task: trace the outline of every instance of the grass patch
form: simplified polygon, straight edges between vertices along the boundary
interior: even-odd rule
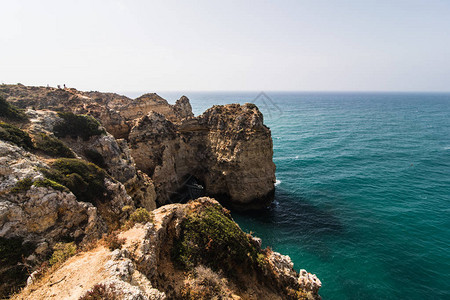
[[[151,222],[153,218],[152,217],[150,213],[144,208],[137,208],[130,216],[129,220],[135,224],[136,223],[143,223]]]
[[[21,263],[24,258],[30,255],[34,250],[34,245],[30,243],[23,243],[22,238],[13,238],[7,239],[0,236],[0,297],[1,299],[5,298],[25,284],[28,274],[27,270],[23,264]]]
[[[205,207],[201,207],[188,213],[187,217],[183,220],[180,226],[181,231],[179,236],[174,242],[174,246],[172,250],[172,259],[178,267],[189,270],[198,265],[202,264],[216,270],[220,269],[226,272],[230,272],[238,264],[244,267],[257,264],[257,255],[260,251],[252,242],[248,235],[243,232],[239,227],[223,209],[220,205],[214,204],[209,204]]]
[[[32,187],[30,186],[42,187],[51,188],[55,190],[68,192],[69,190],[68,188],[56,182],[46,178],[37,180],[33,182],[31,178],[25,178],[23,179],[18,181],[15,185],[10,191],[10,192],[15,194],[19,193],[26,192]]]
[[[71,112],[61,112],[57,114],[64,120],[62,122],[54,126],[54,132],[57,137],[64,137],[69,136],[73,138],[82,137],[86,142],[90,137],[105,134],[104,130],[99,128],[100,124],[96,119],[90,116],[84,115],[77,115]]]
[[[35,138],[35,148],[44,152],[44,153],[53,157],[57,157],[74,158],[75,156],[71,150],[62,142],[58,139],[50,136],[44,133],[39,133]]]
[[[153,222],[153,215],[152,213],[147,211],[147,209],[143,208],[137,208],[130,216],[128,220],[124,225],[124,229],[128,229],[132,227],[136,224],[139,223],[144,224],[148,222]],[[124,206],[121,211],[128,211],[132,208],[129,206]]]
[[[37,187],[41,187],[52,188],[52,189],[64,192],[68,192],[69,190],[67,187],[49,179],[45,178],[45,179],[35,181],[33,184],[33,185]]]
[[[31,187],[33,184],[33,183],[32,179],[28,177],[18,181],[15,185],[10,191],[10,192],[15,194],[23,192],[27,192]]]
[[[95,204],[99,201],[103,202],[107,195],[107,190],[104,182],[106,175],[105,171],[94,164],[78,159],[60,158],[53,162],[50,169],[40,169],[46,178],[66,187],[76,196],[79,201],[89,202]]]
[[[0,94],[0,117],[6,118],[10,120],[19,121],[27,121],[28,119],[27,115],[24,112],[24,111],[7,102]]]
[[[62,263],[72,256],[76,255],[77,249],[77,248],[73,241],[69,243],[56,243],[54,247],[53,248],[54,251],[49,261],[50,265],[54,265]]]
[[[33,143],[30,136],[24,131],[13,125],[7,123],[1,122],[0,123],[0,139],[5,141],[9,141],[17,145],[18,146],[23,148],[29,150],[34,148]]]

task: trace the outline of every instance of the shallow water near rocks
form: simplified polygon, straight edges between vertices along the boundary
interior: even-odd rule
[[[277,165],[275,203],[266,210],[243,214],[233,213],[233,217],[244,230],[262,238],[263,244],[291,257],[297,270],[303,268],[318,275],[323,284],[320,293],[324,299],[450,299],[450,94],[412,93],[267,93],[270,99],[257,98],[256,103],[264,114],[266,124],[271,128],[274,145],[274,161]],[[215,104],[253,102],[258,93],[201,93],[187,92],[196,115]],[[173,104],[183,93],[172,93],[159,93]]]

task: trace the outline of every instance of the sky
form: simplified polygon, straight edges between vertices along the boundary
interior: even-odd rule
[[[114,0],[64,1],[14,1],[1,1],[0,23],[0,83],[53,86],[62,84],[82,90],[155,92],[162,91],[428,91],[450,91],[450,0],[370,1],[279,0],[275,1],[216,1],[212,0],[198,1],[118,1]]]

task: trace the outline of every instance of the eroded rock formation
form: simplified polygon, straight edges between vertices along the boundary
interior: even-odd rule
[[[203,186],[203,194],[213,196],[239,210],[263,208],[272,202],[275,179],[275,166],[272,160],[273,150],[270,130],[263,123],[263,117],[256,106],[252,104],[239,105],[235,104],[212,107],[200,116],[194,118],[188,97],[183,96],[173,105],[154,93],[132,99],[112,93],[83,92],[72,89],[60,89],[16,85],[12,86],[0,86],[0,90],[6,94],[8,100],[21,107],[29,107],[59,110],[70,110],[76,113],[89,114],[100,120],[105,129],[117,139],[125,139],[138,169],[146,174],[152,179],[156,194],[156,201],[161,205],[186,198],[182,191],[188,182],[193,181]],[[113,160],[106,160],[109,165],[107,169],[117,179],[125,184],[128,179],[119,177],[135,177],[126,175],[121,176],[113,169],[126,173],[139,175],[129,182],[139,182],[130,186],[137,192],[139,183],[145,183],[150,189],[143,194],[152,194],[152,185],[143,174],[126,167],[117,160],[115,153],[128,153],[124,142],[114,143],[112,137],[104,138],[108,140],[101,146],[95,141],[82,144],[83,151],[93,149],[98,152],[111,152],[105,154]],[[115,151],[116,144],[121,145],[122,151]],[[142,195],[142,202],[150,197]],[[80,151],[76,151],[78,155],[84,156]],[[71,145],[77,150],[75,142]],[[133,190],[128,185],[127,190]]]
[[[98,296],[113,295],[121,299],[314,299],[320,299],[318,292],[321,284],[317,277],[303,270],[300,274],[295,271],[290,258],[267,249],[261,249],[257,239],[245,233],[234,223],[226,210],[215,200],[208,198],[200,198],[187,204],[178,204],[168,205],[155,210],[153,222],[137,225],[119,235],[126,240],[122,248],[113,251],[100,247],[72,258],[51,276],[52,281],[47,280],[35,281],[14,299],[42,299],[50,296],[62,299],[77,299],[90,291]],[[196,223],[199,228],[196,238],[200,241],[206,239],[208,247],[197,253],[194,245],[180,244],[191,222],[195,222],[200,215],[208,222]],[[232,255],[223,252],[222,246],[225,239]],[[218,232],[217,237],[209,235],[210,232]],[[183,251],[190,251],[187,257]],[[209,228],[202,228],[207,223]]]
[[[0,91],[6,94],[10,102],[27,109],[26,113],[15,110],[0,97],[2,107],[10,109],[7,115],[0,111],[0,252],[20,250],[16,256],[9,256],[7,264],[0,267],[0,295],[6,295],[25,279],[8,276],[13,271],[25,276],[27,268],[34,268],[51,254],[53,245],[61,241],[71,241],[84,245],[122,226],[139,206],[154,212],[154,222],[133,228],[120,235],[127,240],[124,250],[112,252],[104,248],[96,252],[88,252],[83,260],[58,270],[55,276],[74,273],[75,280],[61,282],[71,288],[61,289],[59,284],[47,282],[35,291],[31,289],[23,293],[27,299],[42,298],[51,294],[75,299],[97,284],[119,293],[126,299],[159,299],[178,297],[195,297],[197,292],[233,299],[246,298],[256,294],[259,299],[319,298],[320,280],[305,271],[295,272],[289,257],[261,248],[261,240],[244,234],[232,220],[228,211],[211,198],[201,198],[188,204],[165,204],[175,201],[186,201],[202,194],[217,197],[221,202],[242,210],[266,207],[272,200],[275,178],[275,166],[272,161],[272,142],[270,130],[263,123],[263,116],[254,104],[215,106],[194,118],[188,98],[183,96],[173,106],[156,94],[146,94],[134,100],[115,94],[50,88],[0,85]],[[92,264],[94,274],[85,280],[78,274]],[[186,195],[186,187],[195,187],[195,194]],[[217,282],[213,290],[203,282]]]
[[[24,108],[31,107],[35,109],[48,109],[58,111],[71,111],[77,114],[89,114],[101,121],[106,130],[116,138],[127,138],[130,130],[135,119],[143,116],[152,111],[162,113],[168,119],[174,122],[180,121],[181,119],[193,116],[191,108],[188,99],[185,97],[180,98],[175,105],[171,105],[164,99],[154,93],[147,94],[135,99],[113,93],[87,92],[79,91],[75,89],[62,89],[39,87],[31,87],[20,85],[0,85],[0,93],[4,94],[8,101],[19,107]]]
[[[266,206],[271,202],[275,179],[275,166],[272,161],[273,151],[270,131],[263,123],[263,116],[254,104],[232,104],[223,106],[214,106],[199,117],[185,119],[179,123],[172,123],[161,114],[153,112],[137,120],[130,133],[129,140],[131,147],[131,152],[139,168],[150,175],[154,181],[159,201],[164,203],[174,197],[189,177],[193,176],[203,184],[207,194],[225,199],[236,208],[242,209],[261,208]]]

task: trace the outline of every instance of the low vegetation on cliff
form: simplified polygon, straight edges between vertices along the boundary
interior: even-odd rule
[[[0,122],[0,139],[2,140],[11,142],[15,144],[20,147],[22,147],[29,150],[34,148],[34,146],[31,138],[28,133],[13,125],[8,123]]]
[[[58,139],[50,136],[44,133],[40,133],[34,137],[35,144],[35,148],[42,151],[46,154],[50,156],[55,157],[74,158],[75,156],[73,152],[62,142]]]
[[[148,96],[135,101],[113,94],[17,85],[3,89],[8,100],[21,107],[37,107],[44,110],[28,109],[29,123],[22,111],[0,98],[0,140],[0,150],[4,164],[0,169],[0,298],[8,296],[12,289],[23,287],[28,274],[30,284],[16,299],[44,299],[50,297],[61,299],[94,299],[126,297],[130,299],[289,299],[318,298],[319,281],[311,281],[308,276],[300,278],[289,258],[268,249],[261,249],[261,240],[242,231],[232,218],[230,212],[213,199],[189,192],[193,200],[185,204],[166,204],[168,191],[179,191],[188,186],[205,189],[208,194],[225,195],[245,208],[264,207],[268,202],[261,200],[273,191],[274,171],[270,131],[263,123],[262,115],[254,105],[229,105],[217,107],[198,117],[193,117],[188,98],[182,97],[174,107],[158,96]],[[107,132],[93,116],[99,117]],[[62,110],[89,114],[80,115]],[[196,181],[184,180],[188,176]],[[163,207],[155,209],[157,203]]]
[[[54,132],[57,137],[64,137],[69,136],[73,138],[80,137],[84,140],[88,140],[92,136],[100,135],[105,134],[104,130],[100,128],[100,123],[96,119],[91,116],[85,115],[77,115],[71,112],[59,112],[58,114],[63,120],[62,122],[54,126]]]
[[[0,118],[5,118],[14,121],[26,121],[29,119],[28,118],[24,112],[24,111],[7,102],[0,94]]]
[[[80,201],[94,203],[94,205],[98,201],[102,202],[105,198],[107,191],[104,180],[106,176],[106,172],[94,164],[77,159],[60,158],[51,163],[51,169],[46,169],[42,168],[41,171],[45,176],[48,179],[68,188],[77,198]]]
[[[215,270],[222,270],[226,272],[231,272],[236,263],[246,266],[250,266],[257,262],[258,250],[251,238],[241,230],[238,226],[231,218],[229,212],[217,204],[211,204],[207,203],[207,207],[195,208],[187,214],[187,216],[180,225],[180,237],[176,240],[172,253],[174,261],[182,268],[187,269],[191,269],[195,266],[201,264],[207,265]]]

